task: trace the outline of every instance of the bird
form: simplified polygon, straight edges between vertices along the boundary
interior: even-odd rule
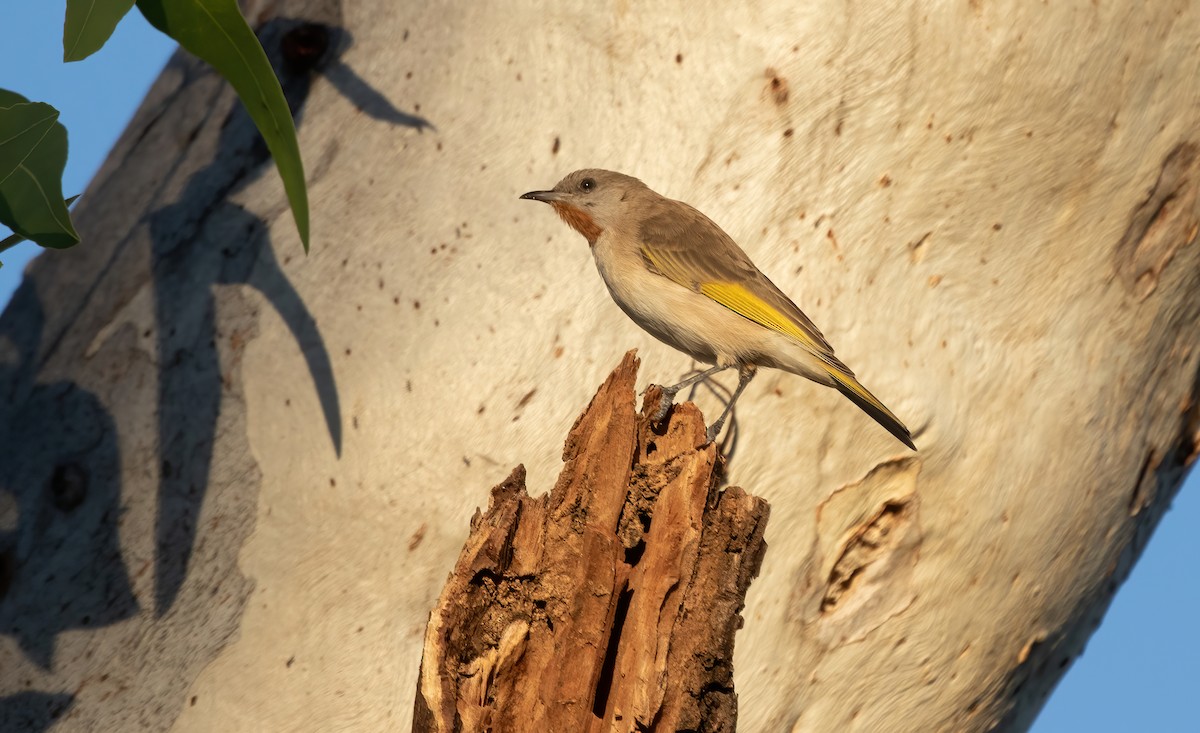
[[[830,343],[798,306],[763,274],[734,240],[713,221],[693,206],[658,194],[635,177],[602,169],[581,169],[568,174],[551,189],[527,192],[519,198],[548,203],[563,221],[587,240],[598,270],[614,301],[635,323],[662,342],[712,367],[664,389],[654,421],[664,419],[678,391],[733,367],[739,373],[738,385],[718,420],[705,431],[708,442],[714,442],[738,398],[761,367],[784,370],[838,390],[906,446],[916,451],[909,429],[887,407],[860,383],[851,370],[836,357]]]

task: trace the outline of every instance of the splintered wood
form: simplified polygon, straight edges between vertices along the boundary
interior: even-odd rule
[[[412,730],[420,732],[735,731],[737,710],[732,675],[733,642],[747,588],[758,571],[765,549],[763,535],[770,506],[736,487],[717,491],[720,458],[714,445],[706,445],[703,418],[691,403],[674,407],[661,426],[649,424],[660,393],[656,387],[648,391],[640,416],[635,411],[634,387],[639,362],[631,351],[604,383],[566,438],[563,469],[551,493],[533,499],[526,494],[523,466],[492,491],[488,512],[473,517],[469,536],[427,625]]]

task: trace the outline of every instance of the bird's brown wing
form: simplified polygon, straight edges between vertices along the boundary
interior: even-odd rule
[[[910,432],[898,418],[857,380],[853,372],[834,355],[832,348],[809,318],[757,268],[729,236],[699,211],[681,202],[663,200],[642,219],[639,234],[642,257],[650,270],[709,298],[748,319],[793,339],[823,362],[837,389],[909,447],[915,449]]]
[[[833,349],[816,326],[792,301],[761,272],[731,238],[701,212],[682,202],[665,200],[641,220],[639,240],[644,261],[652,271],[711,299],[750,320],[792,338],[828,364],[852,377],[852,372],[834,356]]]

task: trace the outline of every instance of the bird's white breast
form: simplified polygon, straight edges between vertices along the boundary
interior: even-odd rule
[[[792,352],[797,346],[778,333],[754,323],[708,298],[649,270],[636,246],[624,247],[605,232],[591,248],[599,271],[616,303],[637,324],[660,340],[702,362],[729,365],[745,363],[786,368],[790,367],[778,358],[782,351]]]

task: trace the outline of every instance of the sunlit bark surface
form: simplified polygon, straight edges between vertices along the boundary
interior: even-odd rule
[[[809,314],[860,378],[912,428],[919,452],[909,452],[837,394],[790,375],[764,372],[743,396],[730,479],[770,502],[769,549],[749,594],[733,663],[741,731],[1021,731],[1091,634],[1197,453],[1200,308],[1200,9],[1190,2],[568,3],[415,3],[278,0],[249,8],[296,108],[313,209],[313,253],[303,256],[277,176],[231,91],[197,62],[178,56],[165,71],[78,207],[79,248],[40,257],[0,323],[0,719],[34,730],[408,730],[426,621],[489,490],[523,462],[535,497],[560,473],[562,438],[619,356],[636,346],[643,361],[639,385],[675,380],[690,363],[636,328],[609,300],[583,241],[543,208],[516,198],[585,165],[622,170],[708,213]],[[323,55],[286,41],[302,21],[329,28]],[[698,405],[711,418],[719,403],[703,392]]]

